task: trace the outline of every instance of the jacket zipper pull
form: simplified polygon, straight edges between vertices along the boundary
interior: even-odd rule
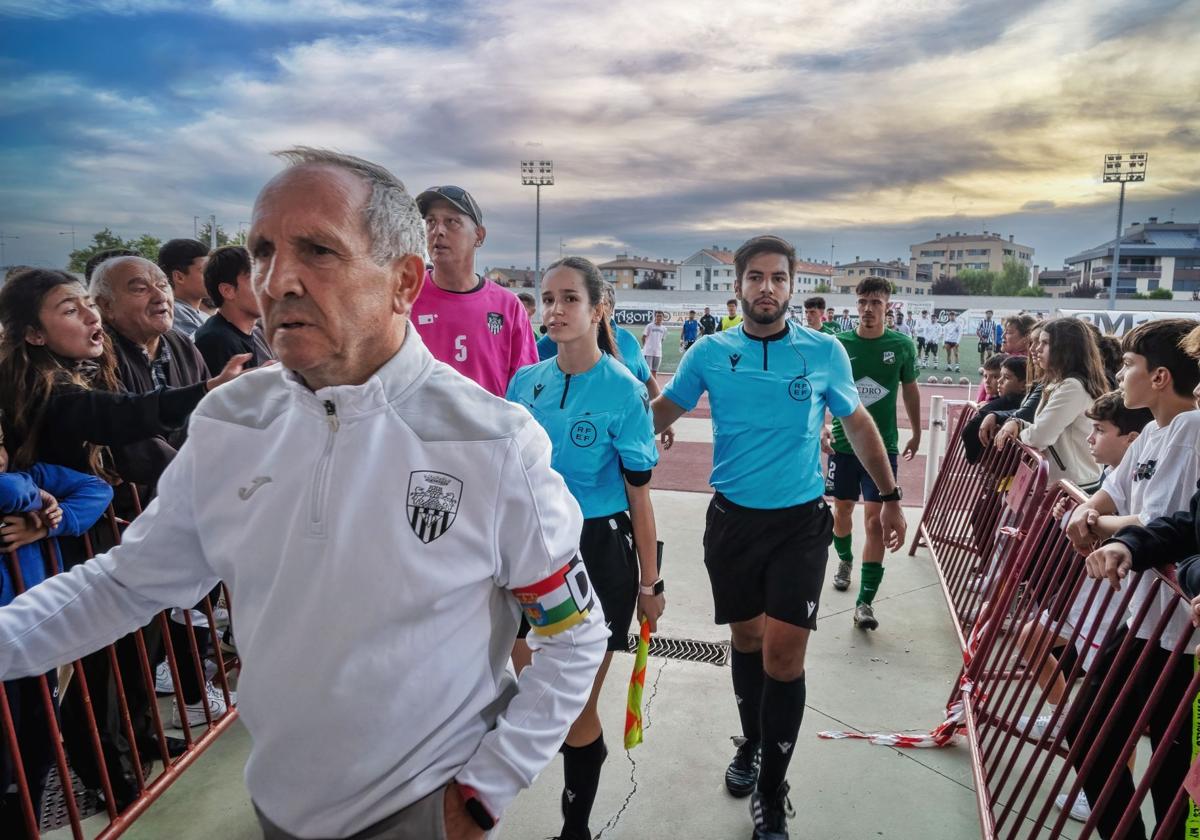
[[[326,419],[332,431],[335,432],[339,429],[340,424],[337,416],[336,405],[332,400],[325,400],[324,404],[326,415]]]

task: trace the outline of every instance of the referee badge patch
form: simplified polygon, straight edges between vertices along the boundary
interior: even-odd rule
[[[462,494],[463,484],[460,480],[446,473],[425,470],[411,472],[407,498],[408,521],[415,535],[424,543],[428,544],[448,531],[455,520]]]
[[[812,388],[806,377],[802,376],[797,376],[788,384],[788,391],[789,395],[793,400],[800,401],[806,401],[810,399],[812,392]]]
[[[578,555],[566,565],[542,581],[524,587],[516,588],[513,592],[533,632],[545,636],[555,635],[580,623],[586,618],[593,605],[593,591],[583,563]]]

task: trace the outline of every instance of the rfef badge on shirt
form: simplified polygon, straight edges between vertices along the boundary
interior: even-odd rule
[[[593,604],[592,588],[584,566],[580,558],[576,556],[566,565],[542,581],[512,590],[533,632],[545,636],[555,635],[580,623],[586,618]]]

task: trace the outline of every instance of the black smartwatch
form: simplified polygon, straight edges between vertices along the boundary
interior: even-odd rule
[[[890,493],[884,494],[880,494],[879,498],[881,502],[897,502],[901,501],[903,495],[901,487],[897,484],[894,490]]]
[[[475,823],[483,830],[489,831],[495,827],[497,821],[487,809],[474,789],[456,781],[455,783],[458,787],[463,798],[465,810]]]

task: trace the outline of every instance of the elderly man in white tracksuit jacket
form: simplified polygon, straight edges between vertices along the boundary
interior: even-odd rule
[[[551,463],[550,441],[525,410],[492,395],[433,358],[405,317],[423,279],[424,233],[415,204],[397,178],[372,163],[320,150],[297,149],[281,154],[291,165],[262,189],[248,239],[267,336],[282,365],[248,372],[207,396],[191,418],[188,441],[160,481],[158,499],[130,526],[120,547],[38,586],[0,611],[0,679],[43,673],[126,634],[166,607],[193,605],[221,579],[229,585],[242,667],[238,706],[253,743],[245,778],[266,838],[483,838],[513,799],[551,760],[588,696],[609,635],[577,552],[581,512]],[[533,627],[534,661],[515,682],[506,666],[522,608]]]

